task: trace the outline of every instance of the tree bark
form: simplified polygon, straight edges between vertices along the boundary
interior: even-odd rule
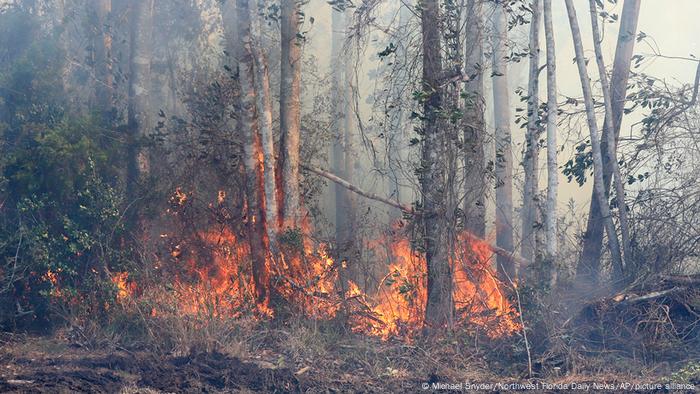
[[[587,120],[589,128],[593,158],[594,182],[595,195],[600,205],[601,213],[604,220],[605,229],[608,237],[608,244],[613,263],[614,276],[617,279],[621,278],[623,270],[623,265],[620,247],[614,224],[611,215],[607,199],[607,194],[603,185],[603,162],[593,99],[590,83],[590,79],[587,73],[583,48],[580,31],[574,6],[572,0],[565,0],[568,15],[570,24],[578,69],[585,103]]]
[[[349,43],[345,42],[350,10],[340,12],[334,9],[332,13],[332,44],[333,90],[332,94],[334,127],[337,132],[333,137],[332,168],[335,173],[352,182],[354,177],[354,154],[353,147],[354,119],[355,115],[351,106],[352,94],[350,84],[352,72],[352,57],[347,54],[349,50]],[[335,205],[335,230],[337,250],[336,258],[341,260],[352,261],[354,238],[353,233],[355,209],[355,198],[346,190],[336,184],[334,189]],[[353,266],[349,266],[347,270],[352,271]]]
[[[301,54],[302,42],[299,37],[300,11],[300,0],[282,0],[281,5],[281,76],[280,99],[280,138],[279,163],[281,183],[280,222],[281,228],[295,228],[300,226],[300,221],[303,211],[301,198],[299,164],[300,156],[301,112]]]
[[[486,206],[485,201],[486,185],[484,139],[485,130],[484,113],[485,107],[483,85],[483,35],[482,0],[469,0],[466,25],[467,29],[465,43],[465,71],[469,78],[465,86],[466,92],[464,115],[465,124],[464,133],[464,160],[465,194],[462,208],[465,216],[465,228],[477,237],[484,237],[486,232]]]
[[[423,93],[425,97],[423,107],[423,124],[422,161],[420,171],[423,216],[422,220],[427,269],[427,289],[428,293],[425,323],[430,327],[441,327],[451,323],[453,319],[454,309],[452,299],[452,276],[451,269],[447,256],[444,223],[444,203],[445,198],[444,169],[440,162],[445,142],[440,125],[440,112],[442,104],[440,75],[442,71],[440,16],[439,2],[430,1],[422,4],[421,13],[423,79]]]
[[[262,145],[263,185],[265,197],[263,205],[265,213],[264,224],[271,252],[275,254],[277,250],[277,241],[278,218],[277,193],[275,171],[276,171],[274,141],[272,126],[272,108],[268,66],[262,45],[262,33],[259,23],[257,0],[250,0],[251,39],[251,49],[253,57],[254,71],[252,77],[254,84],[254,90],[257,121]]]
[[[492,76],[494,101],[496,161],[495,167],[496,189],[496,231],[497,245],[506,250],[513,251],[513,217],[512,184],[513,175],[512,160],[511,133],[510,127],[511,117],[506,59],[507,24],[505,12],[501,4],[496,4],[493,19],[493,65]],[[497,260],[497,269],[500,279],[507,283],[515,279],[515,267],[512,261],[499,256]]]
[[[267,246],[265,242],[264,203],[263,158],[262,145],[256,115],[256,98],[254,84],[254,58],[252,46],[251,27],[251,12],[248,0],[237,0],[237,22],[239,42],[236,46],[236,56],[239,66],[238,70],[240,89],[240,128],[243,139],[243,159],[246,177],[247,222],[248,238],[251,253],[253,278],[255,286],[257,304],[266,307],[269,303],[270,278],[266,263]]]
[[[552,0],[544,0],[544,22],[547,64],[547,196],[545,222],[546,244],[545,248],[546,260],[551,262],[556,258],[558,251],[557,228],[558,170],[557,121],[557,112],[556,63],[555,44],[551,6]]]
[[[593,42],[597,66],[602,87],[605,107],[605,118],[603,132],[603,136],[607,137],[606,145],[600,145],[607,150],[607,163],[603,162],[603,166],[609,167],[615,180],[614,184],[616,199],[618,207],[620,228],[620,236],[622,241],[623,261],[629,261],[630,255],[630,250],[629,227],[625,199],[624,182],[622,178],[620,169],[616,154],[616,136],[610,131],[606,132],[606,128],[612,127],[613,123],[610,89],[601,47],[601,36],[598,24],[598,15],[595,0],[589,0],[592,24]],[[605,189],[609,188],[608,184]]]
[[[641,0],[625,0],[621,15],[620,26],[611,79],[610,96],[612,115],[612,128],[604,124],[601,148],[607,151],[608,134],[612,132],[616,142],[619,137],[621,121],[623,117],[627,86],[636,36],[638,18],[641,4]],[[594,195],[591,201],[583,243],[582,251],[577,268],[576,276],[579,282],[597,284],[599,279],[604,227],[600,206]],[[612,168],[608,165],[610,159],[606,154],[603,158],[603,178],[605,189],[609,189],[612,176]]]
[[[525,150],[523,160],[524,176],[523,204],[521,213],[522,227],[521,255],[526,259],[533,261],[537,248],[535,237],[535,228],[538,206],[537,202],[539,178],[538,176],[539,154],[539,62],[540,46],[539,42],[540,22],[540,0],[533,0],[531,4],[532,14],[530,25],[529,48],[529,70],[527,106],[528,116],[528,123],[525,141]],[[520,267],[519,276],[525,278],[527,267]]]
[[[149,97],[150,83],[151,47],[153,8],[154,0],[132,0],[130,4],[130,54],[129,61],[130,69],[128,95],[128,126],[129,132],[127,180],[127,192],[130,200],[134,200],[139,187],[150,172],[150,160],[148,152],[143,146],[145,138],[149,135],[150,119]]]

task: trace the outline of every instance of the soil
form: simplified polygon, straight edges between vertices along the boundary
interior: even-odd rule
[[[100,354],[93,351],[72,348],[51,352],[29,351],[23,354],[8,352],[0,355],[0,393],[74,393],[78,392],[101,393],[138,392],[142,393],[157,392],[246,392],[293,393],[302,391],[302,386],[291,370],[284,368],[264,368],[218,352],[190,354],[185,356],[158,356],[151,353],[120,350]]]

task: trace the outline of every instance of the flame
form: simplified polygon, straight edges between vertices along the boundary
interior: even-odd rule
[[[333,319],[343,310],[353,331],[386,338],[394,336],[408,337],[423,327],[427,297],[426,257],[415,250],[408,236],[398,229],[386,236],[367,242],[367,248],[378,263],[385,262],[387,270],[374,289],[363,289],[355,282],[344,277],[343,273],[347,266],[347,261],[335,262],[328,244],[311,240],[311,225],[304,221],[301,229],[279,235],[278,250],[269,252],[266,264],[270,279],[271,304],[277,306],[282,299],[284,307],[315,319]],[[175,301],[172,310],[181,315],[233,318],[252,312],[261,317],[273,317],[276,311],[269,305],[255,304],[255,283],[253,279],[249,244],[225,222],[220,222],[205,230],[186,230],[187,234],[177,235],[177,230],[160,235],[160,241],[169,245],[169,251],[155,264],[162,281],[171,280],[171,286],[160,286],[160,294],[156,290],[141,293],[156,294],[162,305]],[[516,313],[492,268],[493,256],[489,244],[464,232],[458,235],[449,260],[452,266],[455,323],[483,327],[490,338],[508,335],[519,329]],[[136,284],[129,281],[128,273],[116,273],[112,279],[118,289],[117,300],[123,300],[134,294]],[[182,207],[190,197],[178,188],[170,200],[173,205]],[[220,206],[226,202],[226,193],[219,191],[215,200]],[[152,316],[160,316],[164,306],[156,306],[151,311]],[[175,206],[172,214],[178,213]]]
[[[404,336],[410,334],[423,326],[424,317],[427,300],[427,280],[425,256],[415,251],[409,240],[399,235],[384,241],[389,247],[381,247],[375,242],[370,243],[371,248],[390,251],[383,257],[391,260],[389,271],[383,278],[373,296],[369,297],[360,294],[356,284],[352,283],[347,296],[363,305],[371,314],[360,314],[360,318],[355,320],[354,330],[387,338],[391,336]],[[502,290],[502,286],[489,265],[493,255],[487,242],[477,240],[465,231],[458,236],[457,242],[458,248],[450,259],[453,272],[453,299],[458,320],[486,328],[487,335],[494,338],[512,333],[520,328],[515,319],[517,314]]]
[[[117,292],[116,297],[117,301],[123,301],[132,295],[133,289],[133,283],[128,283],[129,276],[128,272],[117,272],[113,274],[111,279],[113,284],[117,287]]]

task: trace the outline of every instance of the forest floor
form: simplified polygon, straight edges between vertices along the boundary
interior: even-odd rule
[[[624,373],[599,366],[586,373],[549,374],[548,378],[526,379],[524,363],[517,363],[501,349],[498,353],[468,350],[454,339],[409,344],[405,342],[387,341],[350,334],[329,337],[322,334],[298,335],[299,331],[281,330],[273,335],[263,330],[254,345],[244,350],[239,346],[223,346],[219,349],[190,349],[186,352],[168,352],[116,346],[91,347],[60,335],[46,336],[12,335],[0,339],[0,392],[170,393],[175,392],[378,392],[461,392],[465,391],[512,392],[562,392],[565,388],[596,392],[609,392],[614,390],[594,390],[593,384],[647,383],[668,382],[668,366],[636,367]],[[491,385],[489,390],[467,390],[466,382]],[[662,390],[630,389],[625,392],[695,392],[691,390]],[[539,385],[521,388],[495,385],[508,385],[513,383]]]

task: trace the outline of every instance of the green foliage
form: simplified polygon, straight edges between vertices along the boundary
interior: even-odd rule
[[[3,53],[0,75],[0,139],[3,143],[3,154],[0,158],[0,326],[43,325],[52,320],[51,313],[84,304],[92,311],[101,310],[107,301],[114,298],[114,290],[105,268],[125,270],[125,256],[110,245],[123,239],[123,199],[119,180],[123,149],[121,139],[98,119],[88,115],[72,115],[66,107],[61,74],[64,55],[52,36],[36,36],[26,47]],[[20,14],[14,27],[28,34],[34,31],[34,22],[30,16]]]

